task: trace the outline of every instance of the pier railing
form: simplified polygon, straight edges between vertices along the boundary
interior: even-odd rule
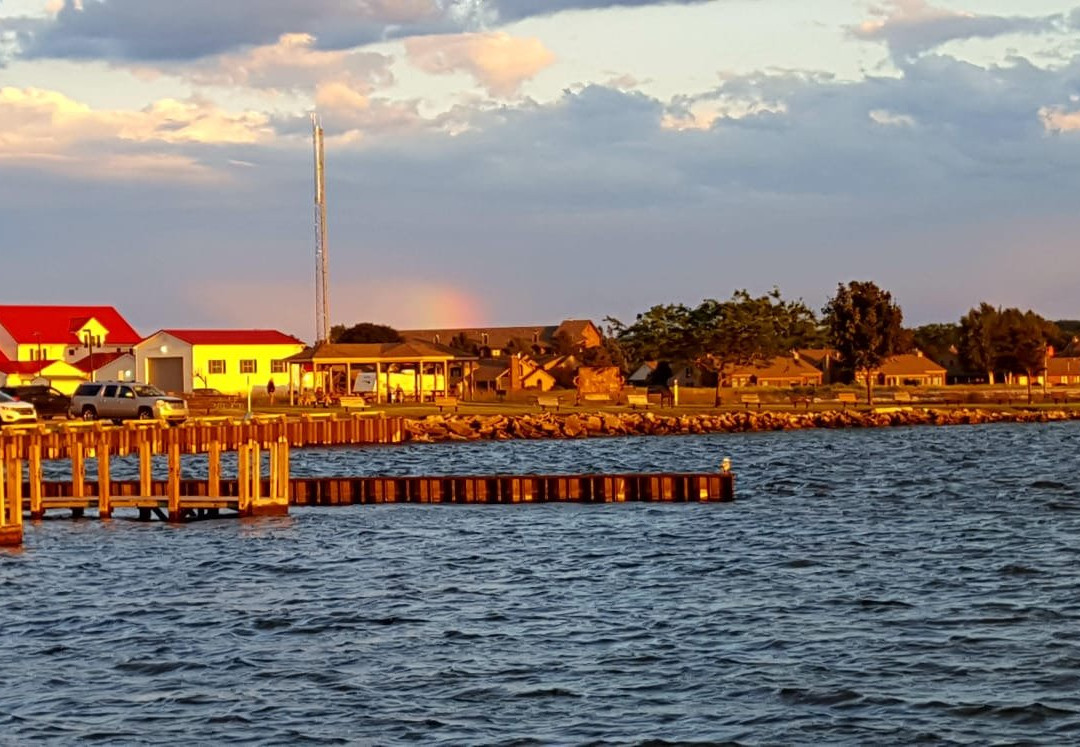
[[[74,421],[44,425],[5,428],[0,434],[0,450],[14,448],[18,459],[28,459],[31,444],[39,444],[42,460],[75,458],[79,446],[84,454],[93,452],[107,442],[110,454],[117,456],[140,453],[145,447],[155,454],[165,454],[166,437],[185,453],[207,453],[213,448],[236,452],[240,446],[254,442],[265,448],[284,439],[291,447],[401,443],[405,438],[404,418],[356,414],[345,416],[329,414],[304,414],[298,417],[274,416],[257,416],[251,419],[222,417],[199,418],[171,428],[157,421],[129,421],[119,425],[97,421],[90,422]]]

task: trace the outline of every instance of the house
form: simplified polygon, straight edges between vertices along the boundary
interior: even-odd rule
[[[823,381],[823,372],[800,357],[799,352],[786,356],[776,356],[760,363],[743,366],[733,366],[727,372],[727,377],[733,387],[759,386],[764,387],[820,386]]]
[[[1046,384],[1051,386],[1080,385],[1080,357],[1065,356],[1055,357],[1047,359],[1047,368],[1045,376]]]
[[[341,395],[351,395],[358,392],[358,383],[369,377],[373,386],[370,391],[379,402],[401,399],[423,400],[434,396],[475,391],[476,358],[442,345],[413,340],[401,343],[340,344],[322,343],[315,347],[308,347],[288,358],[286,363],[289,368],[290,400],[309,391],[320,390]]]
[[[492,391],[500,393],[523,390],[549,391],[558,384],[556,377],[539,363],[526,356],[512,356],[506,359],[489,359],[480,361],[475,374],[475,388],[480,391]]]
[[[836,350],[829,348],[800,348],[795,351],[800,359],[810,364],[822,372],[822,384],[836,383],[839,379],[839,355]]]
[[[61,361],[71,364],[85,357],[114,353],[129,353],[141,337],[116,309],[110,306],[64,306],[0,305],[0,351],[9,361]]]
[[[881,366],[871,373],[876,384],[880,386],[945,386],[947,369],[923,355],[920,350],[914,353],[895,355],[887,358]],[[865,383],[865,376],[858,376],[860,382]]]
[[[556,326],[486,327],[402,330],[398,332],[405,340],[417,340],[436,345],[443,345],[469,353],[482,359],[502,357],[521,352],[534,356],[541,356],[569,350],[579,351],[598,346],[602,343],[602,332],[590,320],[565,320]]]
[[[13,361],[0,352],[0,386],[17,386],[41,383],[47,383],[66,394],[71,394],[86,378],[84,372],[68,363],[59,360]]]
[[[629,385],[636,386],[644,386],[648,384],[650,379],[656,370],[658,365],[658,361],[647,361],[643,363],[626,378]]]
[[[161,329],[134,345],[134,367],[137,379],[156,386],[166,391],[189,392],[194,388],[209,388],[232,394],[245,393],[253,389],[261,390],[272,380],[277,388],[285,389],[290,383],[287,359],[304,350],[304,343],[293,336],[274,330]]]
[[[83,380],[89,379],[95,381],[113,380],[128,381],[135,381],[135,355],[130,352],[111,351],[87,356],[71,364],[81,372]]]

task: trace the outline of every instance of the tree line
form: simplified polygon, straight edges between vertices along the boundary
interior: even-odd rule
[[[637,315],[630,325],[607,316],[608,333],[629,361],[686,361],[714,374],[718,393],[731,367],[758,364],[796,349],[829,347],[837,351],[842,363],[840,374],[847,380],[866,378],[868,400],[872,399],[872,372],[891,356],[920,350],[937,363],[955,355],[963,367],[975,377],[991,383],[1005,374],[1026,375],[1029,382],[1044,369],[1048,347],[1064,348],[1080,330],[1080,322],[1051,322],[1032,311],[996,308],[985,302],[973,308],[955,324],[930,324],[912,329],[904,327],[902,310],[889,292],[868,281],[853,281],[839,285],[818,316],[801,300],[785,300],[777,288],[759,297],[738,289],[726,302],[708,298],[695,307],[678,304],[657,305]]]

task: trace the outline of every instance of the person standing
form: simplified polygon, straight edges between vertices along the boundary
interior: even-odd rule
[[[270,405],[273,407],[276,388],[275,384],[272,377],[267,384],[266,389],[269,399]]]

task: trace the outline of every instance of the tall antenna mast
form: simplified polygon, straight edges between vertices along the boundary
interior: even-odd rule
[[[316,343],[329,341],[329,302],[325,186],[323,131],[317,113],[312,112],[311,116],[313,132],[313,141],[315,168],[315,198],[314,202],[316,273],[315,283],[316,323]]]

